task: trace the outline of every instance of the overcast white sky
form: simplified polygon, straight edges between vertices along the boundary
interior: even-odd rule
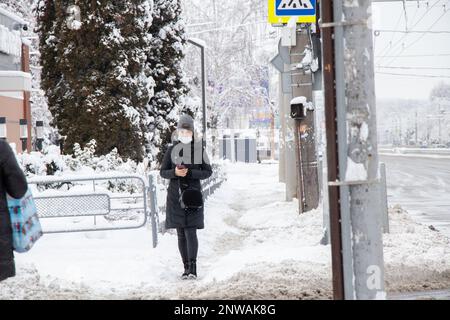
[[[407,19],[406,23],[402,2],[392,3],[374,3],[374,29],[385,30],[405,30],[407,25],[409,31],[445,31],[449,33],[435,34],[428,33],[424,34],[416,33],[395,33],[381,32],[375,40],[375,60],[376,72],[382,72],[406,74],[444,76],[440,78],[432,78],[376,74],[376,88],[377,98],[391,98],[428,99],[432,87],[441,81],[450,82],[450,0],[430,0],[426,1],[408,1],[406,9]],[[408,57],[412,55],[436,55],[434,56]],[[418,68],[428,67],[433,69],[408,69],[409,67]],[[406,69],[397,69],[399,66]]]

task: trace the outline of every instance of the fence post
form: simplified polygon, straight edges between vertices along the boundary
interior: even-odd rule
[[[383,232],[385,233],[389,233],[389,213],[387,195],[387,188],[386,171],[386,167],[385,163],[380,163],[380,190],[381,202],[383,217],[382,216],[383,224]]]
[[[149,177],[149,193],[150,209],[150,213],[152,232],[153,248],[157,248],[156,247],[158,243],[158,237],[157,232],[156,219],[155,217],[157,213],[156,194],[156,185],[154,177],[150,172]]]

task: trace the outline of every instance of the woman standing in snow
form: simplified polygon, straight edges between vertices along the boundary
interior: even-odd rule
[[[184,272],[181,279],[197,279],[197,270],[196,266],[198,249],[197,229],[204,229],[204,213],[203,206],[198,209],[194,209],[182,208],[180,201],[180,193],[188,189],[202,190],[200,181],[208,178],[212,175],[212,170],[202,142],[198,142],[194,141],[194,123],[193,118],[187,115],[182,115],[178,123],[178,142],[169,147],[164,156],[161,167],[160,174],[164,179],[170,179],[167,195],[166,212],[166,229],[176,229],[178,237],[178,246],[184,266]]]
[[[6,193],[7,193],[14,198],[20,198],[24,196],[27,190],[27,183],[23,172],[17,162],[14,154],[7,142],[0,140],[0,282],[7,278],[15,276],[15,269],[13,249],[12,231],[10,217],[7,205]]]

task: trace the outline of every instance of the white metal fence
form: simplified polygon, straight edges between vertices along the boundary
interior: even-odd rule
[[[77,176],[53,177],[55,176],[35,177],[28,180],[29,185],[33,193],[44,233],[66,233],[138,229],[150,223],[152,234],[153,247],[157,247],[158,239],[158,232],[165,232],[165,203],[168,181],[161,178],[158,170],[150,173],[148,177],[136,175],[96,175],[83,177]],[[213,165],[213,174],[209,179],[202,181],[202,188],[205,199],[215,192],[226,178],[219,165]]]

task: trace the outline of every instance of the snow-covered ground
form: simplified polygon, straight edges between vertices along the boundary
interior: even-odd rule
[[[195,281],[178,280],[183,268],[178,254],[176,234],[170,233],[161,236],[159,246],[153,250],[151,244],[151,232],[147,228],[131,231],[45,235],[28,254],[16,255],[18,276],[0,283],[0,297],[4,299],[162,299],[212,299],[244,298],[249,299],[331,299],[331,276],[330,247],[320,245],[322,234],[322,213],[318,210],[298,216],[298,202],[285,202],[284,185],[278,182],[278,168],[276,163],[260,164],[227,164],[228,179],[216,193],[208,199],[206,206],[206,229],[199,231],[200,248],[198,262],[199,279]],[[412,221],[408,214],[400,209],[391,210],[391,234],[384,236],[387,286],[388,292],[450,288],[450,243],[448,238]]]

